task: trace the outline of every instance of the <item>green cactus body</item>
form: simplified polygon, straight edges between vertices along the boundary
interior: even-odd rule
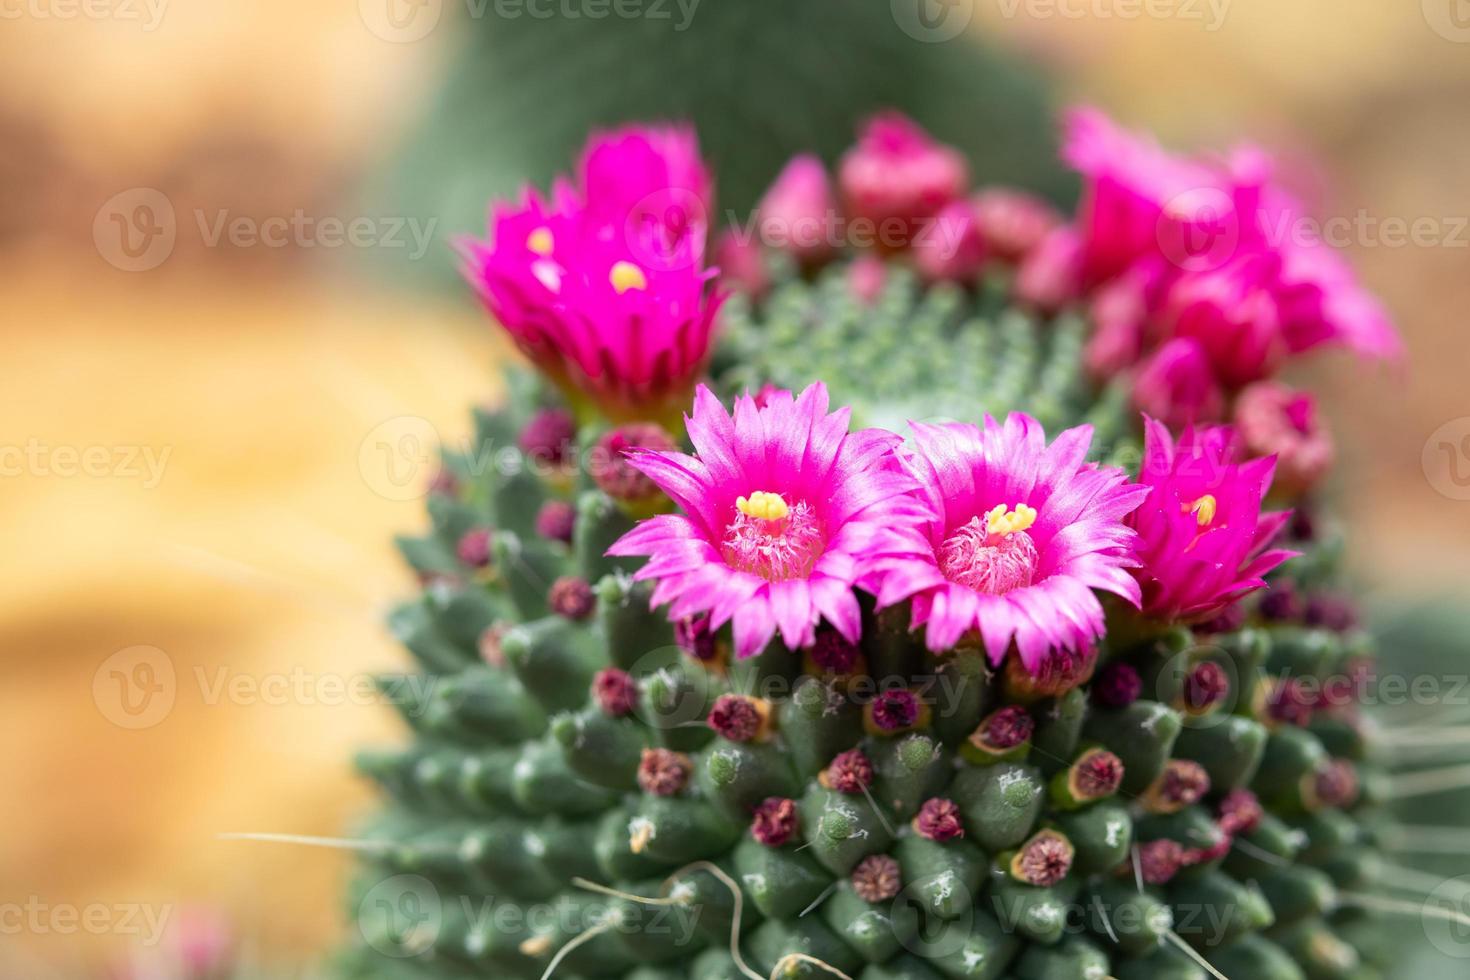
[[[1021,690],[970,646],[939,656],[924,652],[902,614],[865,612],[864,638],[850,666],[836,671],[776,642],[758,658],[737,662],[725,633],[680,648],[663,611],[649,610],[651,589],[602,552],[633,523],[603,491],[490,471],[431,498],[432,534],[400,543],[427,590],[391,619],[420,672],[381,681],[411,730],[407,748],[362,754],[358,769],[381,786],[387,805],[366,833],[375,844],[354,891],[352,941],[341,957],[343,975],[364,978],[539,977],[647,980],[846,976],[855,980],[1054,980],[1061,978],[1206,978],[1204,961],[1234,980],[1366,976],[1372,949],[1359,949],[1338,892],[1366,888],[1374,869],[1360,803],[1320,783],[1330,763],[1361,764],[1366,750],[1351,718],[1319,714],[1305,727],[1270,710],[1279,675],[1322,677],[1339,668],[1344,640],[1330,633],[1255,623],[1218,635],[1134,639],[1098,650],[1098,670],[1131,663],[1144,679],[1142,696],[1123,704],[1100,704],[1091,677],[1053,691]],[[921,286],[898,267],[871,305],[848,296],[841,268],[779,285],[760,310],[732,299],[714,371],[728,392],[821,379],[866,425],[1028,410],[1050,427],[1090,421],[1112,440],[1095,451],[1113,459],[1132,426],[1114,392],[1095,393],[1080,370],[1081,323],[1037,321],[988,294]],[[1217,661],[1233,679],[1230,701],[1190,711],[1164,665],[1173,656]],[[869,702],[888,683],[916,692],[924,710],[905,731],[876,730]],[[540,396],[519,385],[515,403],[480,420],[484,450],[508,442]],[[1024,741],[997,751],[976,736],[995,712],[1020,707],[1031,722]],[[571,544],[537,537],[536,510],[551,498],[576,508]],[[472,568],[454,558],[457,537],[490,527],[489,561]],[[589,587],[592,607],[559,608],[552,584],[570,577]],[[750,719],[735,739],[711,727],[717,705]],[[1090,787],[1087,766],[1122,765],[1116,785]],[[1246,789],[1258,796],[1264,813],[1238,812]]]

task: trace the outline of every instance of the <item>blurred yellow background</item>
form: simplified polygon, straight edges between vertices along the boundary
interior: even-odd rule
[[[346,861],[340,852],[218,840],[227,831],[341,835],[370,802],[348,767],[355,746],[395,736],[392,719],[353,687],[366,672],[401,662],[379,622],[389,600],[413,588],[392,552],[390,535],[419,527],[420,504],[373,461],[378,443],[435,432],[447,440],[464,435],[469,404],[494,398],[501,348],[471,305],[398,290],[361,271],[355,250],[210,240],[192,217],[363,216],[358,183],[405,134],[454,53],[454,31],[395,45],[369,31],[355,0],[94,0],[0,1],[0,270],[3,324],[0,634],[4,660],[0,833],[0,974],[37,977],[118,956],[123,929],[61,929],[58,907],[220,908],[241,936],[290,960],[325,947],[337,929]],[[1180,146],[1221,145],[1245,136],[1282,152],[1316,190],[1323,214],[1437,222],[1441,242],[1398,245],[1364,234],[1351,250],[1362,276],[1396,313],[1411,353],[1406,373],[1383,373],[1333,358],[1312,368],[1340,439],[1342,511],[1354,525],[1353,566],[1381,594],[1465,593],[1470,570],[1470,504],[1447,497],[1424,472],[1420,455],[1439,426],[1470,415],[1464,311],[1470,304],[1470,117],[1470,19],[1455,0],[1190,0],[1166,6],[1174,16],[1142,16],[1129,0],[980,0],[974,27],[1054,71],[1065,96],[1096,103]],[[108,202],[140,187],[161,190],[182,216],[172,252],[155,267],[136,272],[93,231]],[[172,705],[157,717],[128,716],[122,680],[146,681],[173,670]],[[50,926],[11,929],[13,905]]]

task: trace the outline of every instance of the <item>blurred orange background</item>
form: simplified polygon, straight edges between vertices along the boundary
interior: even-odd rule
[[[469,404],[495,399],[501,347],[471,303],[409,292],[363,270],[362,250],[209,240],[210,231],[182,217],[171,254],[140,272],[106,242],[109,201],[138,202],[139,188],[160,190],[181,216],[354,218],[373,215],[360,199],[361,180],[406,136],[455,51],[455,31],[442,29],[414,44],[389,44],[367,29],[357,2],[112,0],[87,17],[66,0],[0,2],[0,276],[4,298],[0,590],[5,746],[0,762],[1,975],[75,975],[140,938],[116,926],[121,909],[219,908],[243,938],[287,962],[307,960],[336,934],[347,861],[340,852],[218,839],[238,830],[341,836],[371,802],[348,765],[355,746],[396,735],[388,712],[361,695],[361,677],[402,660],[380,623],[388,601],[413,587],[391,550],[391,534],[419,527],[420,503],[375,455],[386,440],[398,449],[466,435]],[[1094,102],[1180,146],[1218,146],[1246,137],[1283,153],[1317,193],[1322,214],[1433,222],[1440,241],[1395,245],[1383,234],[1361,234],[1350,251],[1362,276],[1396,313],[1411,355],[1403,374],[1367,369],[1336,356],[1310,368],[1340,439],[1340,505],[1354,529],[1353,566],[1375,595],[1470,592],[1470,507],[1420,462],[1439,427],[1470,415],[1464,311],[1470,304],[1470,119],[1470,24],[1453,18],[1458,0],[1389,4],[1376,0],[1221,0],[1175,3],[1176,16],[1142,16],[1125,0],[981,0],[973,27],[1047,67],[1067,98]],[[147,717],[129,715],[122,681],[150,682],[171,681],[169,704]],[[107,906],[114,928],[63,930],[56,909]],[[16,906],[41,925],[12,928]],[[451,262],[440,244],[419,261]]]

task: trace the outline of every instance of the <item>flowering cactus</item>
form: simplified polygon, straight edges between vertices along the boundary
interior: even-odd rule
[[[1331,454],[1309,398],[1268,378],[1285,356],[1334,339],[1376,354],[1397,347],[1377,309],[1332,256],[1242,233],[1217,268],[1172,261],[1183,235],[1278,207],[1252,156],[1221,164],[1179,160],[1090,113],[1072,120],[1067,153],[1088,187],[1072,222],[1020,193],[992,187],[972,197],[962,161],[904,119],[880,116],[840,166],[838,183],[852,215],[897,220],[913,231],[964,212],[963,257],[937,255],[918,240],[864,251],[742,246],[740,278],[762,288],[722,303],[706,290],[702,228],[643,208],[673,188],[712,198],[686,130],[641,128],[594,139],[577,182],[496,209],[492,241],[467,245],[468,276],[548,384],[517,385],[504,408],[480,415],[477,452],[449,455],[430,499],[431,532],[402,546],[429,586],[392,621],[429,683],[383,680],[415,737],[409,747],[362,754],[358,764],[391,801],[368,835],[348,976],[398,978],[461,976],[727,980],[835,976],[865,980],[1374,978],[1388,968],[1350,897],[1372,889],[1376,857],[1367,820],[1379,792],[1357,703],[1368,645],[1338,593],[1321,590],[1331,549],[1311,537],[1304,491],[1319,480]],[[762,207],[766,219],[795,223],[834,205],[822,165],[804,157],[782,176]],[[539,466],[475,466],[516,444]],[[1220,191],[1229,215],[1190,205],[1201,191]],[[688,264],[650,262],[649,243]],[[1267,493],[1302,510],[1267,509]]]

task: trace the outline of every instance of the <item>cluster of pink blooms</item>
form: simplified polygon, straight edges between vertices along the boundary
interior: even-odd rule
[[[576,410],[594,408],[605,417],[621,420],[673,417],[686,405],[709,360],[720,296],[711,289],[714,272],[704,265],[712,186],[692,131],[684,128],[632,128],[594,137],[586,149],[575,182],[558,178],[548,200],[528,186],[520,203],[500,203],[492,210],[489,240],[463,241],[461,249],[466,276],[522,352],[560,387]]]
[[[1086,300],[1096,325],[1088,360],[1103,375],[1131,375],[1145,418],[1145,455],[1137,483],[1122,469],[1088,461],[1093,432],[1085,425],[1049,437],[1024,413],[974,424],[911,424],[911,440],[882,430],[851,430],[847,408],[831,409],[825,385],[741,397],[730,412],[698,379],[707,362],[717,306],[702,259],[711,186],[690,132],[637,128],[594,139],[575,183],[559,181],[548,204],[531,190],[520,205],[497,208],[491,241],[465,247],[470,277],[517,344],[578,403],[588,399],[612,420],[666,418],[670,407],[694,405],[684,421],[692,453],[635,443],[626,463],[681,508],[643,521],[614,545],[610,554],[648,557],[636,577],[657,582],[651,600],[678,623],[698,622],[704,635],[730,625],[737,656],[756,655],[778,636],[792,650],[861,636],[860,591],[880,610],[906,603],[931,650],[981,646],[996,665],[1013,653],[1034,674],[1086,657],[1105,630],[1104,592],[1162,622],[1201,622],[1232,606],[1293,552],[1272,546],[1290,515],[1263,509],[1278,469],[1288,492],[1299,493],[1319,477],[1332,457],[1309,399],[1268,378],[1286,356],[1334,340],[1371,354],[1392,354],[1397,342],[1379,310],[1326,247],[1270,239],[1265,220],[1295,207],[1266,177],[1262,156],[1241,151],[1222,164],[1181,160],[1085,111],[1071,120],[1065,153],[1088,182],[1080,215],[1072,224],[1022,192],[990,189],[968,197],[963,159],[900,116],[876,118],[839,166],[837,190],[815,158],[793,160],[762,203],[762,221],[789,225],[836,207],[912,234],[905,256],[930,278],[976,278],[988,262],[1008,265],[1019,296],[1046,308]],[[951,222],[953,250],[929,252],[917,231],[929,221]],[[826,258],[825,244],[792,246],[802,261]],[[1228,247],[1187,248],[1224,236]],[[1233,407],[1238,426],[1214,425]]]
[[[1013,648],[1033,674],[1085,653],[1104,632],[1105,614],[1097,592],[1112,593],[1159,620],[1203,620],[1265,583],[1262,576],[1293,554],[1269,547],[1288,515],[1260,511],[1271,480],[1272,460],[1235,463],[1227,429],[1190,431],[1176,444],[1162,425],[1149,419],[1145,465],[1138,485],[1121,469],[1087,462],[1092,432],[1085,426],[1064,431],[1049,443],[1038,422],[1023,414],[972,424],[913,425],[912,449],[893,433],[876,430],[849,431],[847,409],[829,412],[827,389],[819,382],[800,393],[768,392],[762,404],[743,396],[731,414],[702,386],[686,424],[695,453],[644,451],[629,460],[677,503],[683,513],[656,516],[636,526],[611,551],[650,558],[635,577],[657,581],[652,600],[678,622],[700,616],[709,630],[732,624],[737,657],[757,654],[778,634],[792,650],[812,646],[823,619],[849,642],[857,642],[862,625],[854,589],[871,593],[879,610],[906,601],[931,650],[946,651],[970,637],[999,665]]]
[[[1320,478],[1332,458],[1332,441],[1317,420],[1311,397],[1270,379],[1291,357],[1324,345],[1341,345],[1370,358],[1397,358],[1401,344],[1381,306],[1358,284],[1339,253],[1307,232],[1300,203],[1273,180],[1271,160],[1254,148],[1239,148],[1219,160],[1174,157],[1149,139],[1125,131],[1094,110],[1078,110],[1068,119],[1063,155],[1084,177],[1084,194],[1076,221],[1055,231],[1049,248],[1035,259],[1048,279],[1068,286],[1050,300],[1086,303],[1096,328],[1086,351],[1087,366],[1098,379],[1129,375],[1138,407],[1174,427],[1233,418],[1249,451],[1278,456],[1285,485],[1301,491]]]

